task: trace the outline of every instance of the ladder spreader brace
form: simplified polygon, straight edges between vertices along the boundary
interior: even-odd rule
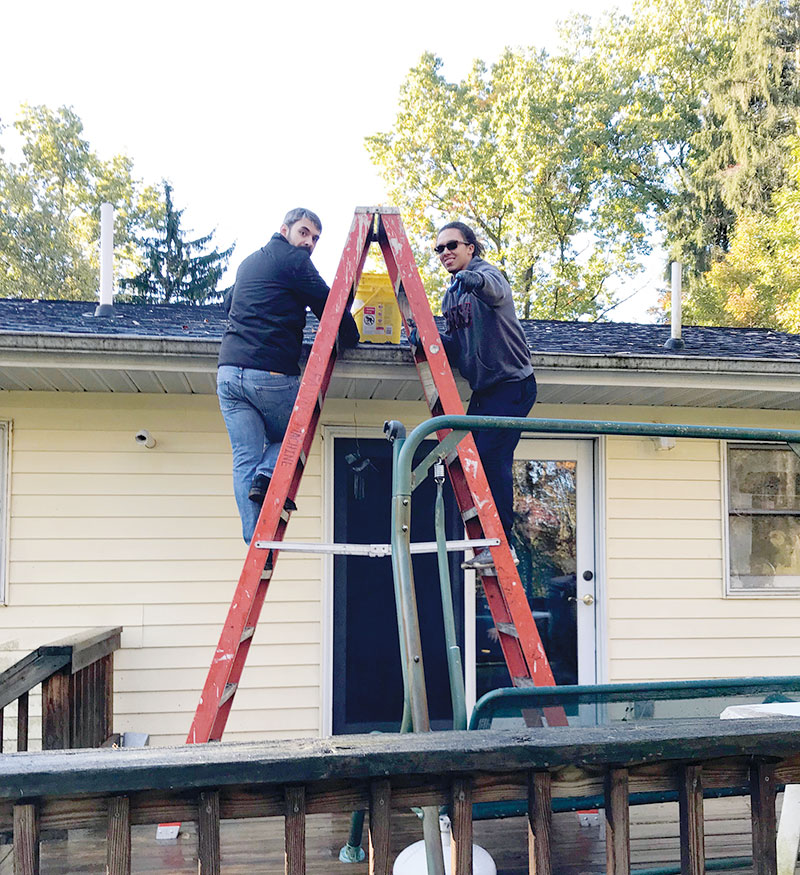
[[[415,327],[420,339],[414,358],[431,415],[463,414],[463,407],[397,207],[361,207],[356,210],[304,373],[271,481],[186,742],[195,743],[221,740],[280,549],[276,544],[283,541],[290,514],[284,510],[285,498],[295,498],[321,413],[336,358],[336,338],[343,314],[358,286],[371,243],[379,243],[397,299],[407,334]],[[473,542],[491,540],[496,546],[490,546],[496,569],[483,574],[481,580],[514,686],[553,685],[554,680],[472,437],[468,433],[447,457],[447,466],[468,539]],[[440,440],[449,435],[447,429],[437,434]],[[413,726],[418,731],[426,731],[430,726]],[[258,546],[268,542],[268,550]]]

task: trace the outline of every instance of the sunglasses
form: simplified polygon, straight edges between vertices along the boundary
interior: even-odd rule
[[[434,252],[440,255],[446,250],[453,251],[460,245],[470,245],[463,241],[458,241],[454,240],[448,242],[445,244],[438,245],[434,247]]]

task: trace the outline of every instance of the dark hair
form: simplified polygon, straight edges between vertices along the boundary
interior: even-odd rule
[[[287,213],[282,223],[290,230],[294,224],[304,218],[309,220],[322,232],[322,223],[316,213],[304,208],[294,208]]]
[[[472,228],[460,221],[454,221],[443,226],[439,231],[437,236],[446,230],[451,229],[458,230],[462,235],[466,243],[474,246],[474,256],[482,256],[484,248],[477,238]]]

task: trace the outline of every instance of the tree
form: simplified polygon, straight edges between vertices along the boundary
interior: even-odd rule
[[[650,202],[656,225],[665,234],[671,256],[690,265],[695,275],[707,269],[716,249],[726,246],[733,215],[723,202],[718,174],[708,172],[705,161],[721,135],[721,121],[710,108],[710,87],[728,67],[749,0],[637,0],[630,17],[612,13],[604,17],[595,28],[585,28],[585,37],[573,29],[568,35],[569,51],[592,52],[602,70],[605,85],[620,95],[620,111],[612,120],[611,137],[618,164],[631,191]]]
[[[702,287],[688,299],[687,306],[695,321],[716,324],[747,327],[776,328],[794,332],[800,331],[800,140],[795,136],[787,170],[788,180],[774,194],[763,212],[753,210],[739,214],[729,253],[717,260],[702,278]]]
[[[508,52],[490,69],[478,61],[464,82],[450,83],[441,75],[442,60],[428,53],[410,73],[401,90],[398,115],[391,131],[367,138],[367,147],[387,182],[392,198],[402,206],[433,300],[439,300],[446,281],[432,256],[431,243],[436,228],[457,217],[475,226],[488,243],[492,259],[508,274],[522,315],[550,318],[596,317],[612,304],[609,278],[636,272],[636,257],[648,249],[638,205],[609,201],[613,168],[606,138],[607,125],[617,106],[614,95],[597,89],[592,65],[567,58],[549,58],[544,52]]]
[[[106,200],[115,205],[115,244],[122,267],[140,264],[134,240],[137,229],[150,221],[159,203],[158,191],[132,178],[132,161],[122,154],[104,162],[92,150],[83,136],[83,124],[72,108],[64,107],[54,111],[44,106],[24,106],[14,126],[22,142],[22,160],[17,163],[5,160],[0,151],[0,295],[8,297],[94,299],[99,283],[99,205]]]
[[[706,272],[728,252],[741,215],[752,231],[754,215],[769,212],[772,195],[786,179],[787,139],[794,131],[800,99],[796,58],[800,47],[797,2],[793,0],[651,0],[635,3],[632,18],[611,15],[591,32],[582,45],[597,56],[615,90],[625,95],[622,113],[614,120],[615,134],[623,148],[640,147],[642,173],[631,183],[652,198],[657,223],[664,233],[671,258],[688,264],[689,318],[699,321],[723,317],[718,303],[705,279]]]
[[[213,232],[193,240],[185,240],[186,231],[181,228],[181,218],[184,211],[175,209],[172,198],[172,186],[164,181],[164,208],[153,229],[157,233],[140,240],[145,256],[145,268],[135,276],[120,280],[121,287],[130,291],[130,300],[137,302],[202,304],[221,300],[221,295],[217,294],[217,286],[235,246],[220,252],[216,250],[206,251],[214,236]]]

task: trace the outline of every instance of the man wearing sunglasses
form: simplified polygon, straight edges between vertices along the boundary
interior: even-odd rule
[[[270,482],[299,388],[301,354],[307,306],[321,319],[329,289],[309,259],[321,234],[321,221],[316,214],[302,207],[287,212],[280,229],[264,246],[244,260],[238,270],[232,293],[225,301],[229,321],[221,343],[218,366],[217,387],[220,407],[232,445],[234,492],[242,523],[243,539],[250,543]],[[338,338],[344,347],[354,347],[358,341],[358,330],[350,313],[344,312]],[[294,503],[287,497],[285,509],[295,510]]]
[[[444,226],[438,234],[435,250],[443,266],[452,275],[452,281],[442,301],[442,312],[446,321],[446,330],[441,336],[448,357],[469,383],[472,393],[467,413],[477,415],[526,417],[535,403],[537,388],[526,340],[516,313],[509,283],[501,272],[482,258],[483,248],[470,227],[462,222],[453,222]],[[512,468],[514,451],[522,432],[495,429],[475,432],[474,438],[506,536],[510,540],[513,518],[513,489]],[[489,549],[485,548],[463,564],[463,568],[482,569],[494,565]]]

